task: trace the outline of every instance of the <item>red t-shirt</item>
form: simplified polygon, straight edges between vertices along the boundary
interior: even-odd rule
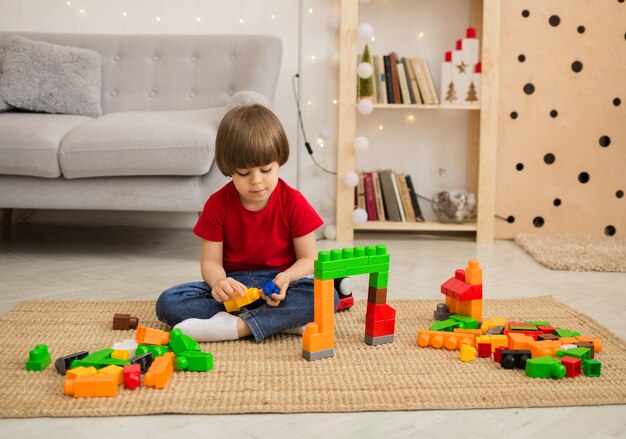
[[[276,189],[271,194],[267,205],[259,211],[249,211],[242,205],[237,191],[232,181],[209,197],[193,231],[200,238],[215,242],[223,242],[223,264],[226,272],[269,269],[283,271],[290,267],[296,260],[293,239],[309,234],[321,226],[323,222],[317,213],[300,192],[292,188],[279,178]]]

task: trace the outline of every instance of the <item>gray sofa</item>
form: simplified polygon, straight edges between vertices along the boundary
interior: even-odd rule
[[[94,50],[101,55],[102,67],[101,107],[103,115],[96,118],[78,115],[36,113],[11,110],[0,113],[0,208],[132,210],[161,211],[200,211],[205,200],[226,181],[213,162],[216,129],[227,109],[238,104],[255,102],[271,105],[280,68],[282,45],[278,38],[269,36],[221,35],[157,36],[20,33],[24,37],[34,40]],[[8,37],[15,33],[0,33],[0,68]]]

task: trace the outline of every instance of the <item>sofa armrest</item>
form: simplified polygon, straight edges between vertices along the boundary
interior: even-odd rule
[[[226,111],[228,111],[235,107],[240,105],[244,105],[259,104],[269,108],[271,105],[270,99],[266,96],[258,92],[250,90],[243,90],[236,93],[231,96],[226,104]]]

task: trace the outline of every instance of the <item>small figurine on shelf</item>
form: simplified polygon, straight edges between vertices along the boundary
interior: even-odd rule
[[[476,200],[475,195],[459,188],[454,190],[443,190],[436,193],[433,198],[432,203],[433,210],[439,221],[443,223],[463,223],[469,221],[475,214]]]

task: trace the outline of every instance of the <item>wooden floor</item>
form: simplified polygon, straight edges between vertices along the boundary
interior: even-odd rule
[[[626,405],[615,406],[487,410],[354,413],[332,414],[193,416],[166,415],[106,418],[12,419],[0,421],[0,437],[35,438],[84,436],[87,431],[90,438],[109,437],[164,437],[259,438],[263,437],[310,438],[390,438],[399,437],[448,438],[586,437],[626,437]],[[0,239],[0,317],[21,301],[33,299],[59,300],[134,299],[155,299],[162,290],[175,284],[199,279],[199,241],[189,231],[171,230],[141,230],[106,228],[57,228],[42,226],[20,226]],[[498,241],[492,245],[478,245],[468,238],[446,239],[418,235],[408,241],[405,236],[369,235],[356,241],[356,245],[386,243],[392,258],[388,298],[440,298],[439,285],[472,258],[479,258],[483,269],[485,299],[549,295],[593,317],[626,339],[626,273],[557,272],[544,269],[511,241]],[[356,299],[367,297],[367,276],[356,277]],[[342,247],[341,243],[320,240],[317,247],[324,249]]]

